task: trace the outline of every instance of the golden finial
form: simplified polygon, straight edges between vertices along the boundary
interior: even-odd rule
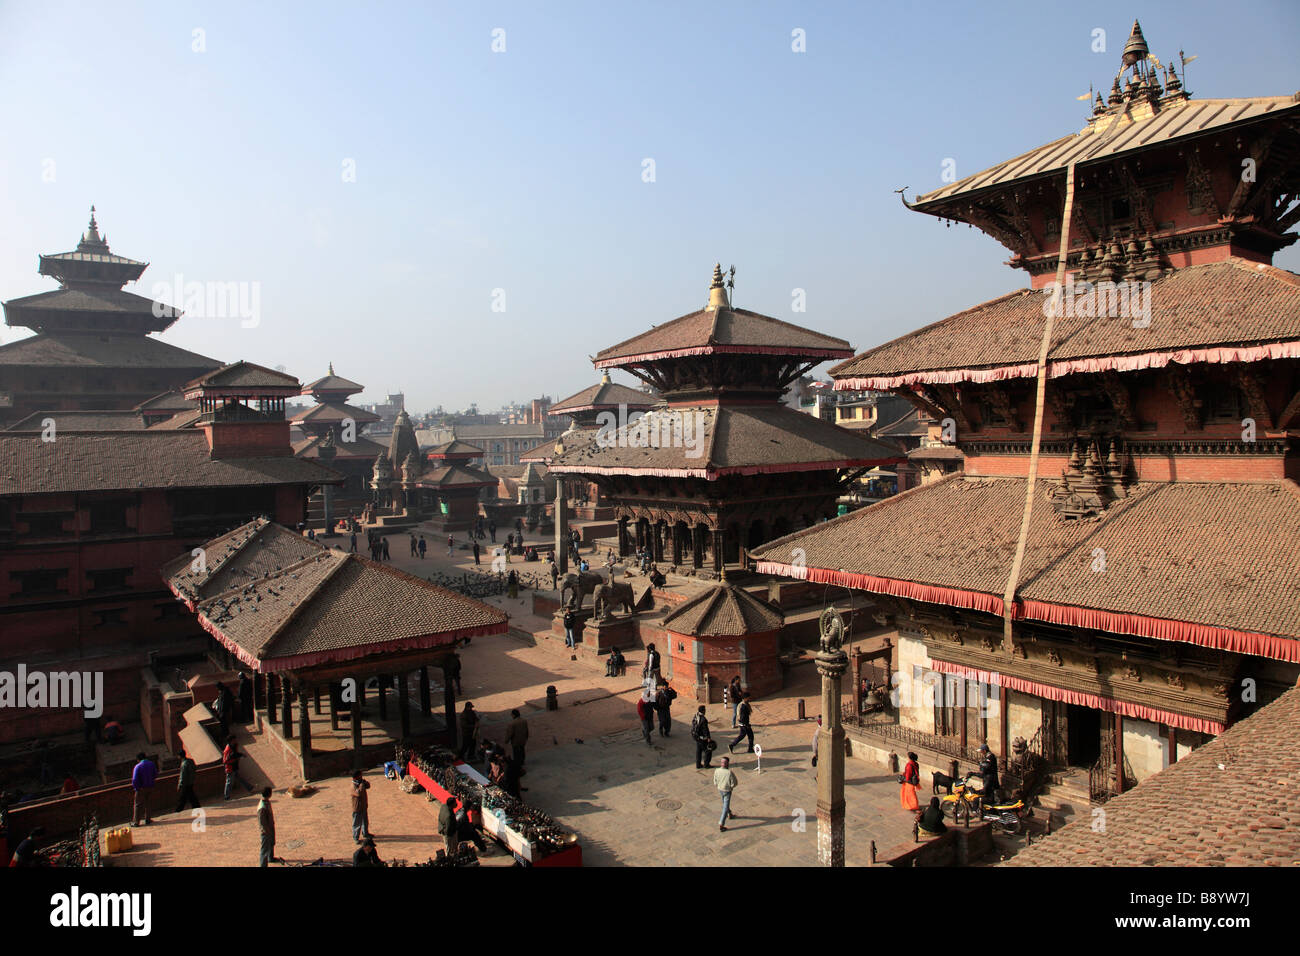
[[[728,282],[724,281],[724,275],[719,263],[715,263],[706,311],[731,308],[727,291],[728,286],[734,286],[734,266],[730,269],[731,280]]]

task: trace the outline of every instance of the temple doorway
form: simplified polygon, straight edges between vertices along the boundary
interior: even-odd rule
[[[1079,767],[1092,767],[1100,757],[1101,747],[1101,711],[1089,707],[1071,704],[1067,706],[1066,722],[1067,734],[1067,760],[1069,765]]]

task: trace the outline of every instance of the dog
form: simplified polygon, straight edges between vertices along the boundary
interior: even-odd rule
[[[951,795],[953,791],[954,778],[937,771],[932,774],[932,793],[937,795],[942,787],[946,790],[946,794]]]

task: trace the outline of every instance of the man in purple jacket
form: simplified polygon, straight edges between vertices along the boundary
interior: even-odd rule
[[[150,808],[152,790],[156,782],[157,769],[154,763],[143,753],[139,753],[132,774],[132,785],[134,793],[132,826],[138,826],[142,814],[146,825],[152,822]]]

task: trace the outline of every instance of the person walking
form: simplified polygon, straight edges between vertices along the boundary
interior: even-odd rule
[[[228,735],[227,742],[222,754],[222,761],[225,772],[224,799],[230,800],[234,784],[236,780],[240,760],[243,756],[238,751],[237,741],[235,735]]]
[[[645,679],[651,677],[657,682],[659,677],[661,657],[654,643],[649,643],[646,648],[647,652],[647,656],[643,665],[642,678]]]
[[[368,790],[370,786],[369,782],[365,780],[362,770],[357,770],[353,772],[352,783],[351,801],[352,817],[352,830],[355,843],[361,844],[363,837],[367,840],[371,838],[368,821]]]
[[[420,559],[424,559],[426,555],[427,547],[426,541],[423,535],[420,535],[418,542],[418,551]]]
[[[552,579],[552,590],[558,589],[558,582],[559,570],[557,564],[553,559],[550,564],[550,575]]]
[[[454,858],[458,851],[458,832],[455,814],[455,809],[457,801],[454,795],[449,794],[439,812],[437,831],[443,839],[445,853],[448,858]]]
[[[637,703],[637,712],[641,725],[643,736],[647,745],[653,747],[651,736],[654,726],[654,713],[653,702],[648,690],[643,690],[642,694]]]
[[[472,549],[474,560],[476,566],[480,565],[480,546],[476,540],[472,544]]]
[[[511,715],[512,719],[507,728],[506,743],[511,747],[511,760],[521,778],[524,774],[525,749],[529,735],[529,728],[526,720],[522,718],[519,709],[511,709]]]
[[[151,798],[157,775],[157,766],[142,752],[137,754],[137,763],[132,770],[133,806],[132,826],[137,826],[142,816],[145,825],[151,824]]]
[[[732,707],[733,713],[732,728],[738,727],[738,714],[743,692],[739,675],[735,675],[732,679],[727,689],[728,700]]]
[[[508,594],[511,599],[516,599],[518,596],[518,576],[516,571],[512,569],[507,576],[507,580]]]
[[[196,772],[196,763],[186,750],[182,749],[177,785],[178,791],[178,800],[174,812],[180,813],[188,804],[194,808],[200,808],[200,803],[193,789]]]
[[[563,617],[563,624],[566,636],[565,641],[567,647],[571,649],[575,648],[576,644],[574,633],[575,617],[571,609],[566,607]]]
[[[387,562],[391,561],[390,551],[388,538],[386,536],[381,539],[381,560]]]
[[[418,555],[417,539],[414,533],[410,533],[409,539],[410,551],[410,556],[414,557]]]
[[[902,808],[914,812],[919,811],[919,802],[917,796],[920,781],[918,757],[914,752],[907,752],[908,760],[899,778],[900,786],[900,800]]]
[[[267,867],[270,862],[276,859],[274,853],[274,847],[276,842],[274,817],[270,802],[272,791],[270,785],[263,788],[257,812],[260,836],[260,844],[259,867]]]
[[[228,691],[223,682],[218,681],[215,686],[216,696],[213,703],[213,708],[220,725],[222,735],[228,735],[232,715],[230,706],[228,702]]]
[[[715,770],[714,779],[714,784],[721,796],[722,811],[719,821],[719,831],[723,832],[727,830],[726,823],[728,818],[739,819],[736,815],[731,812],[731,801],[734,790],[738,784],[737,776],[729,768],[729,758],[723,757],[721,761],[721,766]]]
[[[489,533],[490,533],[491,543],[496,543],[496,526],[494,521],[490,521],[488,525]]]
[[[350,536],[350,553],[357,553],[358,550],[357,545],[357,535],[355,531],[353,531]]]
[[[692,721],[690,734],[695,744],[696,769],[705,769],[711,767],[712,741],[705,706],[701,705]]]
[[[658,718],[659,732],[661,736],[666,737],[670,736],[671,724],[671,705],[678,695],[667,683],[661,683],[655,697],[655,708]]]
[[[472,703],[467,701],[459,719],[460,741],[460,749],[457,755],[464,761],[472,761],[476,749],[479,721],[478,713],[474,710]]]
[[[812,752],[811,761],[811,766],[816,769],[818,761],[818,748],[819,740],[822,729],[822,717],[819,715],[816,720],[816,726],[812,737],[811,748]]]
[[[754,734],[750,723],[752,710],[748,694],[742,694],[740,705],[738,709],[739,733],[735,740],[729,746],[729,751],[734,752],[734,747],[747,737],[749,744],[748,753],[754,753]]]
[[[453,535],[449,534],[447,538],[448,556],[454,556],[454,540]]]

